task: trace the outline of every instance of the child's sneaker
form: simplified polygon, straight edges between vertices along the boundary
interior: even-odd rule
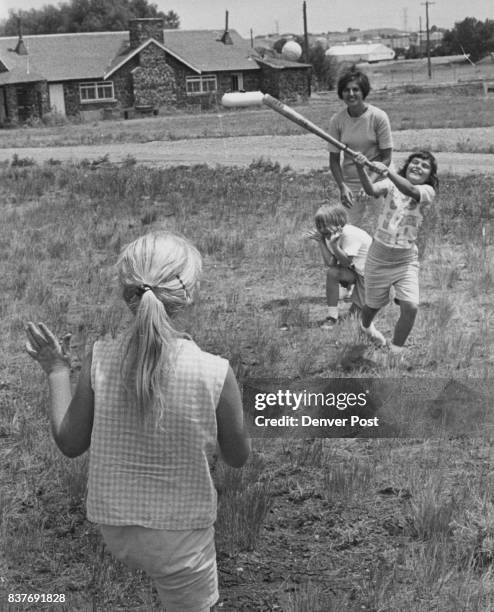
[[[395,345],[391,342],[388,348],[388,367],[397,367],[406,365],[404,357],[404,347]]]
[[[332,329],[337,325],[338,321],[339,320],[333,317],[329,316],[321,323],[321,329]]]
[[[386,344],[386,340],[384,336],[381,332],[376,329],[372,322],[369,327],[364,327],[361,321],[360,323],[360,327],[363,332],[374,342],[379,346],[384,347]]]

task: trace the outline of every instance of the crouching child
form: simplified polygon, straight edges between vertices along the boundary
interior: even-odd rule
[[[340,285],[347,288],[354,285],[349,313],[359,315],[365,302],[364,277],[364,268],[367,255],[372,239],[370,235],[360,228],[348,223],[346,210],[340,205],[331,205],[325,204],[318,209],[315,216],[315,229],[308,232],[307,236],[317,242],[324,262],[327,267],[326,278],[326,296],[328,308],[327,316],[321,325],[322,329],[330,329],[339,321],[339,310],[338,306]]]

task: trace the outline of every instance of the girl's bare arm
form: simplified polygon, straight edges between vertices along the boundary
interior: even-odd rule
[[[337,259],[329,249],[323,236],[319,242],[319,246],[322,257],[326,266],[330,267],[337,264]]]
[[[404,177],[391,170],[388,170],[388,178],[393,182],[400,192],[407,196],[412,198],[417,201],[420,201],[421,196],[420,191],[416,186],[411,183]]]
[[[345,252],[340,246],[340,240],[341,234],[331,241],[331,246],[334,252],[336,258],[339,263],[344,267],[349,267],[352,263],[353,257],[349,257]]]
[[[354,160],[356,165],[360,181],[366,194],[373,197],[377,197],[385,191],[385,187],[378,183],[373,183],[364,165],[369,162],[363,153],[358,153]],[[389,170],[387,166],[381,162],[372,162],[376,168],[380,168],[383,176],[388,176]]]
[[[342,204],[347,208],[351,208],[353,204],[353,194],[351,190],[345,182],[340,161],[340,153],[335,153],[331,152],[329,155],[329,164],[331,172],[340,192]]]
[[[228,465],[238,468],[243,466],[247,460],[250,453],[250,441],[247,435],[244,419],[242,401],[240,391],[233,371],[229,365],[224,385],[219,400],[216,412],[219,445],[223,459]]]
[[[47,375],[50,394],[49,416],[53,437],[60,450],[68,457],[75,457],[80,455],[89,448],[93,421],[94,407],[94,397],[90,382],[91,362],[91,354],[84,360],[75,392],[73,398],[71,393],[70,372],[70,359],[53,333],[42,323],[36,325],[30,322],[26,330],[28,341],[26,348],[29,355],[38,362]]]
[[[76,457],[82,454],[89,449],[93,424],[94,412],[94,394],[91,385],[91,374],[92,352],[88,352],[83,362],[75,392],[61,421],[58,428],[57,436],[55,440],[61,451],[68,457]]]

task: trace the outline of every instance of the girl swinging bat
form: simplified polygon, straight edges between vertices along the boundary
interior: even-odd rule
[[[373,341],[382,346],[386,346],[386,340],[382,333],[375,328],[373,321],[378,312],[389,300],[390,287],[394,287],[396,301],[400,307],[400,316],[395,326],[393,338],[389,346],[389,353],[392,361],[401,362],[405,343],[414,325],[419,303],[418,257],[417,238],[419,228],[428,209],[432,205],[438,186],[436,158],[430,152],[422,151],[410,155],[402,168],[398,173],[378,162],[373,162],[385,179],[372,184],[365,168],[366,158],[362,153],[356,156],[355,161],[362,185],[367,194],[380,200],[381,209],[373,242],[369,250],[365,267],[365,304],[362,311],[361,328]]]

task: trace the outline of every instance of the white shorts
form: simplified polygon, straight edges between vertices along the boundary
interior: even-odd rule
[[[131,568],[142,570],[152,578],[166,612],[208,612],[219,598],[213,526],[204,529],[176,531],[144,528],[140,526],[121,526],[99,525],[105,543],[114,556]]]
[[[374,240],[369,249],[365,266],[365,304],[374,309],[379,309],[389,302],[390,288],[394,287],[396,299],[419,305],[419,262],[416,248],[402,249],[388,247]]]

